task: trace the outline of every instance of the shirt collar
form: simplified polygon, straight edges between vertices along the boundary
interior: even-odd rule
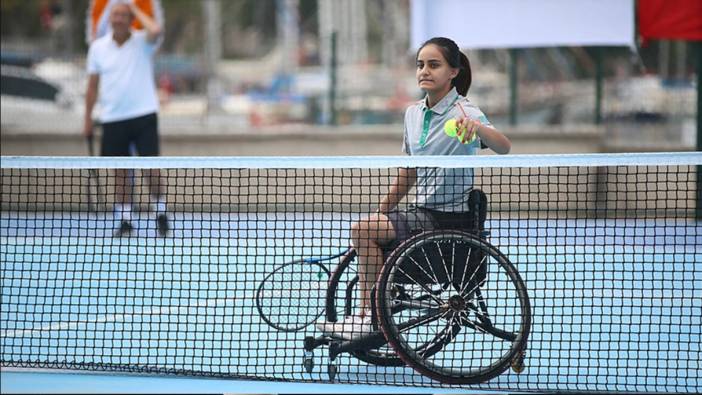
[[[118,43],[114,38],[113,32],[111,30],[108,32],[110,39],[110,41],[114,47],[121,48],[131,41],[134,35],[134,31],[132,30],[131,29],[130,34],[126,41],[121,44],[120,46]]]
[[[459,97],[455,87],[451,87],[453,88],[433,107],[429,110],[439,115],[444,115],[454,104]],[[424,100],[421,101],[422,106],[422,110],[426,111],[429,107],[427,105],[428,96],[425,96]]]

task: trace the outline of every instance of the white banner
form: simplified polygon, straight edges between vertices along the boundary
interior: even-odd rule
[[[569,46],[635,46],[635,17],[634,0],[411,0],[411,45],[415,50],[427,39],[437,36],[443,36],[453,39],[462,48],[515,48]]]

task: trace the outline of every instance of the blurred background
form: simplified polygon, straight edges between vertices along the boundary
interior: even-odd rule
[[[399,155],[405,106],[423,96],[416,86],[410,27],[412,6],[409,0],[161,0],[166,34],[154,64],[161,103],[162,155]],[[559,47],[511,49],[465,49],[473,65],[474,83],[468,95],[513,142],[513,153],[671,151],[695,149],[697,108],[696,63],[700,48],[690,41],[656,40],[634,47]],[[81,133],[85,93],[86,19],[90,0],[0,0],[2,77],[0,131],[3,155],[86,155]]]

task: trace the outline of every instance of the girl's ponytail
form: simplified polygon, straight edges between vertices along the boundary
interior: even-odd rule
[[[460,68],[459,73],[452,81],[453,86],[456,87],[457,92],[462,96],[466,96],[472,82],[472,72],[469,61],[467,57],[464,53],[459,51],[460,61]]]

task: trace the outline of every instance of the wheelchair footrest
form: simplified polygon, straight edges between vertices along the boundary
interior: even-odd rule
[[[307,351],[312,351],[317,348],[323,345],[328,345],[330,342],[330,338],[326,336],[314,337],[310,336],[306,336],[304,340],[304,349]]]
[[[346,353],[355,351],[376,349],[388,343],[381,331],[376,331],[351,340],[341,339],[334,339],[339,341],[338,346],[334,347],[334,357],[341,353]],[[332,348],[330,347],[330,353]]]

